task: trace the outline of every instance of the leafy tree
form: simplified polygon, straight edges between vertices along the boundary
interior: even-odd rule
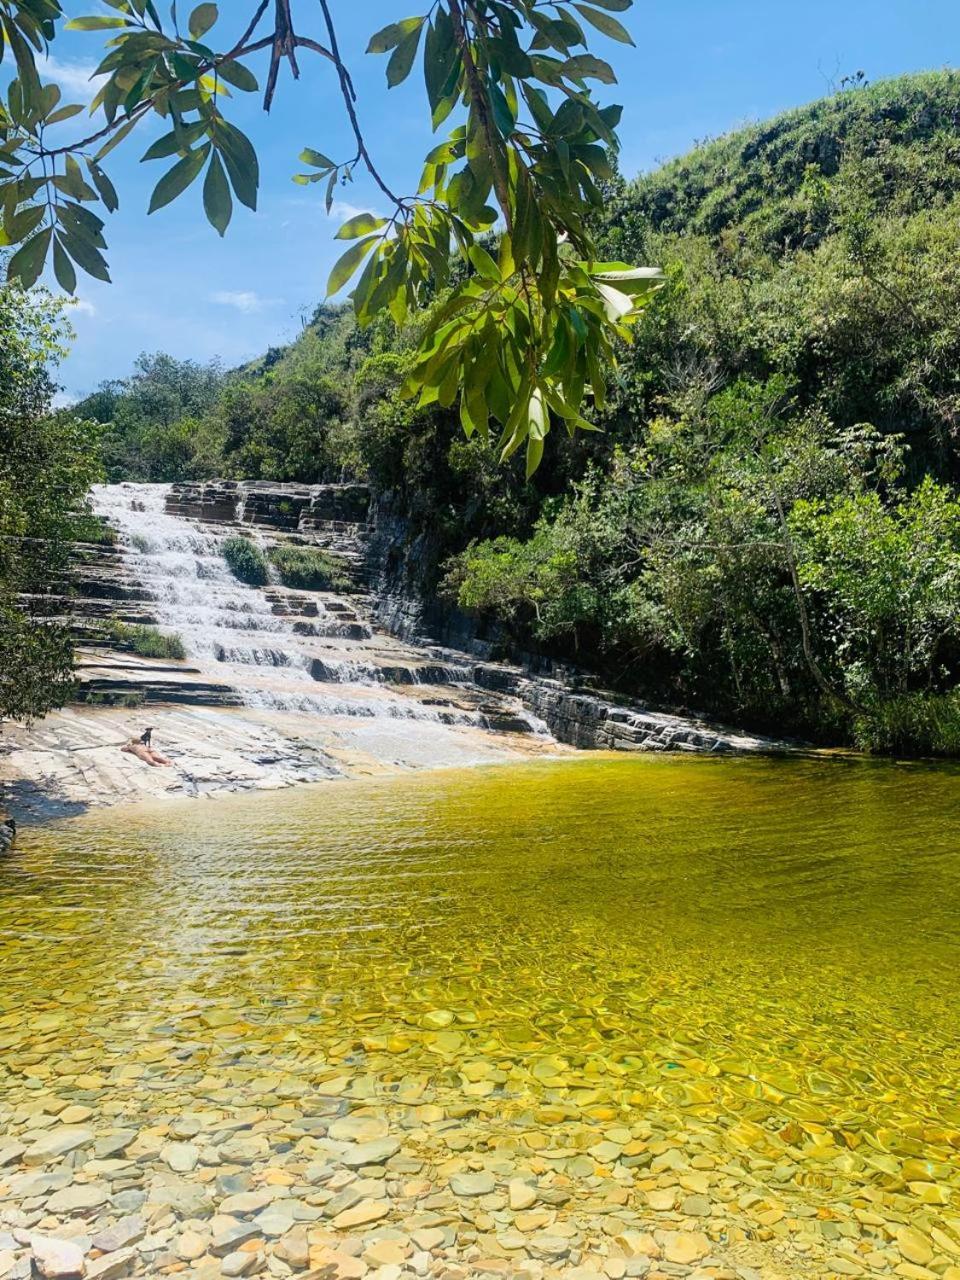
[[[70,411],[104,424],[102,447],[105,470],[109,480],[171,481],[214,473],[207,469],[208,458],[215,471],[220,448],[209,429],[200,426],[215,405],[224,377],[216,361],[205,366],[191,360],[178,360],[164,353],[140,354],[129,379],[107,381]]]
[[[819,598],[823,638],[832,665],[842,673],[852,696],[862,705],[916,690],[936,691],[949,682],[951,665],[960,648],[960,502],[953,492],[928,477],[914,492],[886,505],[877,492],[841,496],[831,502],[800,501],[794,506],[790,520],[800,554],[798,569],[804,588]]]
[[[201,2],[181,24],[175,4],[166,22],[152,0],[106,0],[111,12],[73,19],[67,26],[110,36],[91,110],[104,118],[89,135],[62,143],[48,141],[48,132],[79,114],[81,105],[62,105],[56,85],[41,86],[33,55],[56,35],[61,0],[0,0],[0,20],[17,69],[0,122],[4,231],[8,243],[19,246],[9,262],[9,277],[33,284],[51,253],[58,283],[72,293],[78,269],[108,281],[103,220],[90,206],[115,211],[119,198],[102,164],[146,117],[157,114],[171,127],[142,157],[148,161],[172,161],[153,192],[150,212],[163,208],[201,178],[205,215],[222,236],[231,221],[234,201],[256,208],[260,166],[252,143],[223,113],[232,91],[253,92],[260,86],[249,62],[259,53],[269,53],[263,105],[270,110],[283,62],[299,77],[301,58],[315,53],[331,65],[355,140],[353,156],[333,159],[311,146],[302,152],[301,184],[324,183],[328,210],[337,187],[365,168],[390,206],[389,217],[359,213],[340,228],[338,238],[352,242],[331,272],[328,293],[335,294],[360,270],[352,298],[361,324],[388,310],[399,324],[415,308],[433,304],[404,394],[447,407],[459,396],[462,428],[486,440],[495,421],[503,459],[524,447],[528,475],[538,467],[553,417],[570,431],[591,426],[584,414],[585,395],[603,405],[606,369],[660,277],[656,270],[597,260],[590,218],[602,205],[600,184],[612,177],[619,107],[596,105],[589,82],[615,83],[614,70],[588,48],[588,30],[622,43],[634,43],[618,17],[633,0],[574,0],[571,7],[549,0],[435,0],[428,12],[391,23],[371,37],[367,52],[387,55],[386,78],[391,88],[408,78],[420,49],[432,127],[459,122],[428,154],[416,194],[396,194],[383,179],[359,122],[357,96],[340,52],[330,0],[320,0],[318,38],[297,28],[291,0],[249,0],[233,38],[217,43],[218,5]],[[503,225],[492,254],[484,241],[499,221]],[[451,255],[458,255],[468,271],[452,273]]]
[[[0,718],[29,719],[61,704],[71,688],[72,648],[68,627],[44,617],[44,596],[62,582],[69,540],[82,530],[82,514],[89,485],[98,477],[96,426],[70,415],[49,413],[54,388],[47,367],[61,355],[67,332],[61,305],[44,292],[27,294],[15,287],[0,289]]]

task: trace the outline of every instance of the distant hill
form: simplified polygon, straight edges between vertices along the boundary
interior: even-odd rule
[[[946,203],[960,191],[960,72],[942,71],[900,77],[845,91],[710,142],[629,183],[625,202],[660,233],[717,235],[735,228],[766,250],[812,244],[818,234],[807,225],[809,202],[799,198],[811,174],[833,179],[843,164],[862,167],[878,209],[904,215]]]

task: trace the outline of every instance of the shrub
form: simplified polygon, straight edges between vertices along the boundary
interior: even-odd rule
[[[354,585],[343,561],[317,548],[284,545],[274,547],[270,550],[269,559],[276,568],[284,586],[306,590],[327,590],[344,592],[352,590]]]
[[[104,546],[112,546],[116,544],[118,539],[117,532],[108,524],[104,518],[88,512],[84,512],[72,518],[72,536],[78,542]]]
[[[955,689],[945,694],[920,692],[907,694],[873,706],[857,716],[854,723],[854,741],[859,749],[873,753],[915,757],[920,756],[960,756],[960,691]]]
[[[266,557],[259,546],[240,536],[232,536],[223,543],[223,555],[231,571],[237,579],[249,585],[258,586],[266,584],[269,579],[269,567]]]
[[[156,658],[184,659],[185,651],[181,638],[177,635],[162,632],[155,627],[144,625],[131,625],[117,621],[110,623],[109,633],[118,644],[142,656]]]
[[[145,695],[140,691],[124,692],[107,690],[103,691],[98,690],[86,692],[81,688],[76,695],[76,700],[91,706],[100,706],[134,708],[143,706],[145,702]]]

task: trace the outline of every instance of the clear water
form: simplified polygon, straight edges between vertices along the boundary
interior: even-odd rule
[[[0,1115],[49,1092],[94,1106],[97,1121],[147,1126],[184,1112],[336,1099],[411,1126],[426,1181],[445,1185],[450,1162],[476,1160],[571,1188],[572,1200],[550,1210],[586,1259],[618,1251],[593,1202],[618,1188],[617,1213],[630,1230],[706,1229],[716,1257],[747,1257],[760,1275],[849,1275],[836,1258],[880,1275],[911,1258],[905,1227],[927,1240],[938,1276],[960,1260],[960,776],[955,769],[867,762],[588,758],[304,788],[300,792],[94,814],[26,833],[0,876]],[[517,1257],[513,1216],[501,1197],[476,1219],[476,1201],[463,1202],[467,1232],[488,1253]],[[690,1220],[683,1198],[702,1185],[710,1216]],[[606,1133],[619,1153],[586,1154]],[[467,1146],[446,1141],[452,1122]]]

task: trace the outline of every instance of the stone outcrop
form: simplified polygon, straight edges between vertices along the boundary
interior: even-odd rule
[[[654,751],[677,751],[709,753],[789,751],[789,744],[723,727],[704,720],[651,710],[638,703],[627,704],[602,693],[579,691],[555,679],[527,675],[520,669],[498,664],[479,664],[473,668],[473,679],[481,687],[516,696],[530,712],[540,718],[559,741],[581,748],[643,752]]]
[[[12,846],[14,842],[16,834],[16,825],[15,821],[9,814],[0,809],[0,856],[6,854]]]

